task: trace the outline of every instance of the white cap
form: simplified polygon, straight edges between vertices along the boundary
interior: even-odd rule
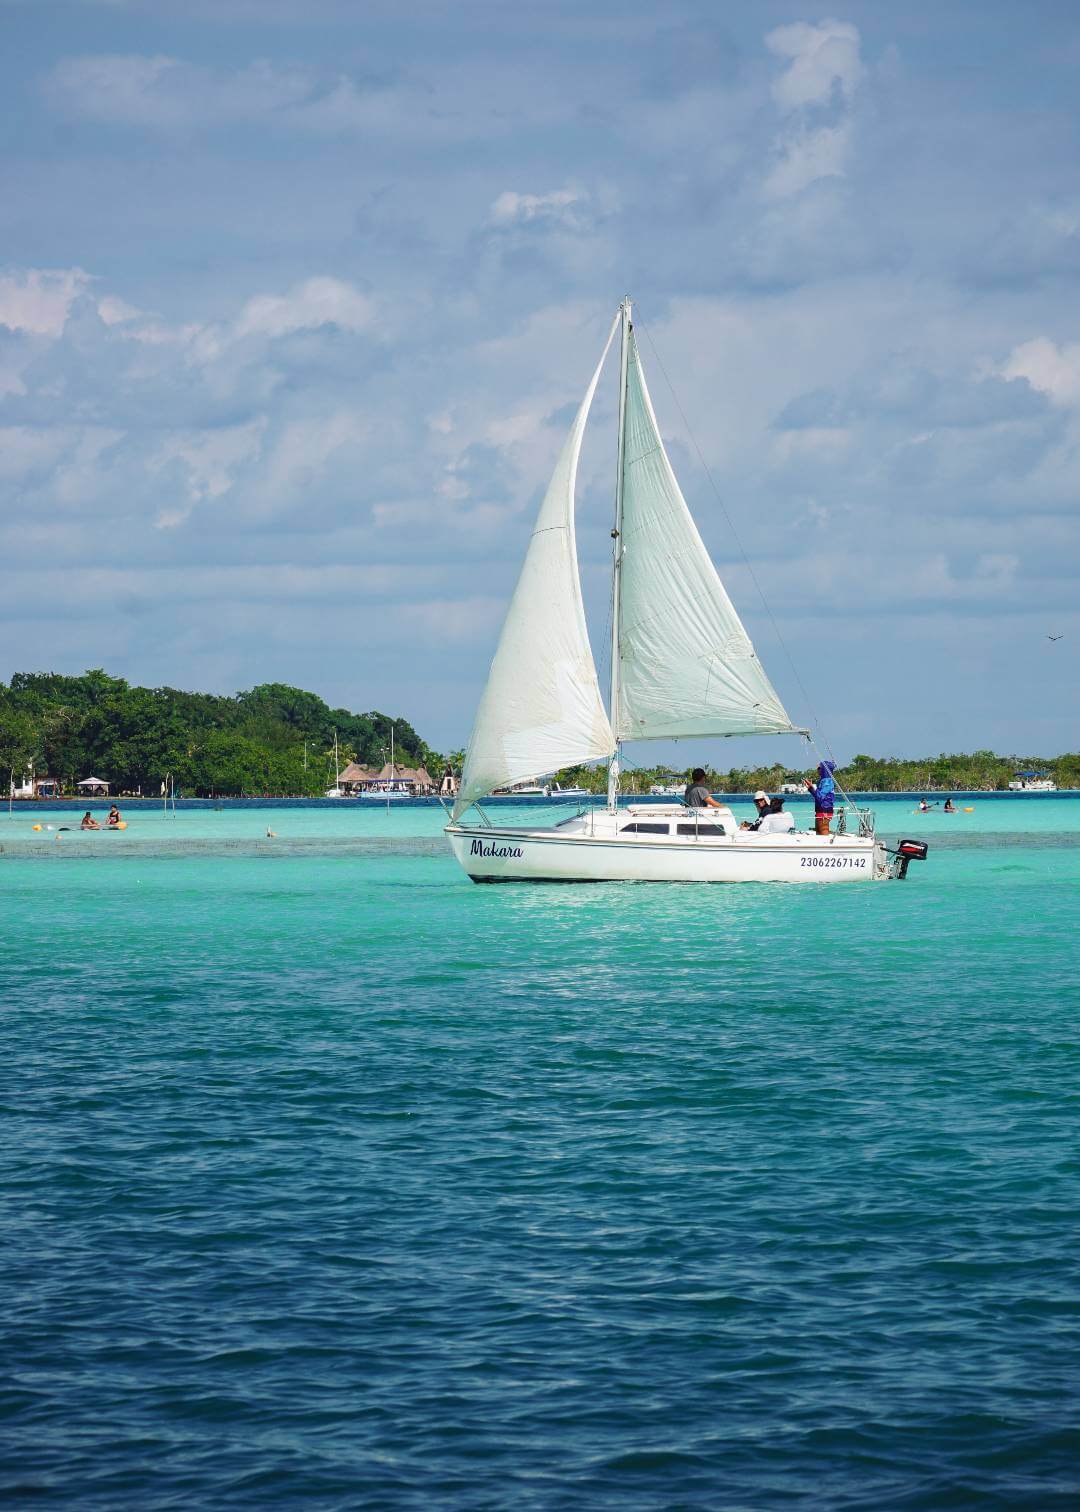
[[[759,790],[754,793],[753,797],[755,801],[760,800],[768,800],[769,796],[764,790]]]

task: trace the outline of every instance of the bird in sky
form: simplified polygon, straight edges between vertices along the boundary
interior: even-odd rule
[[[1063,637],[1061,633],[1057,635],[1048,635],[1047,637],[1051,642],[1059,640]]]

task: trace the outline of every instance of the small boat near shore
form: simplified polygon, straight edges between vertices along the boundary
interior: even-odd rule
[[[1016,772],[1013,779],[1008,783],[1008,790],[1014,792],[1057,792],[1057,787],[1050,773],[1044,770],[1033,770]]]
[[[508,788],[497,788],[488,796],[508,799],[537,798],[549,799],[554,798],[560,801],[577,799],[586,800],[594,796],[585,788],[575,785],[562,786],[556,780],[542,781],[527,781]]]

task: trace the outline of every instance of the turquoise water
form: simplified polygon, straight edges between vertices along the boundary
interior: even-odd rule
[[[1017,798],[952,818],[879,807],[882,831],[929,837],[931,858],[902,884],[843,887],[471,887],[445,851],[438,809],[133,813],[123,835],[34,834],[29,814],[0,817],[5,1144],[1,1493],[14,1502],[92,1507],[1049,1507],[1080,1499],[1077,1371],[1080,804]]]

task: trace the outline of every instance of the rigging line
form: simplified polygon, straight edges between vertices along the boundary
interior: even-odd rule
[[[814,708],[771,608],[727,508],[722,495],[716,484],[649,330],[639,317],[635,323],[644,333],[674,401],[695,452],[768,617],[778,641],[789,663],[804,703],[829,753],[829,759],[835,760],[829,741]]]

